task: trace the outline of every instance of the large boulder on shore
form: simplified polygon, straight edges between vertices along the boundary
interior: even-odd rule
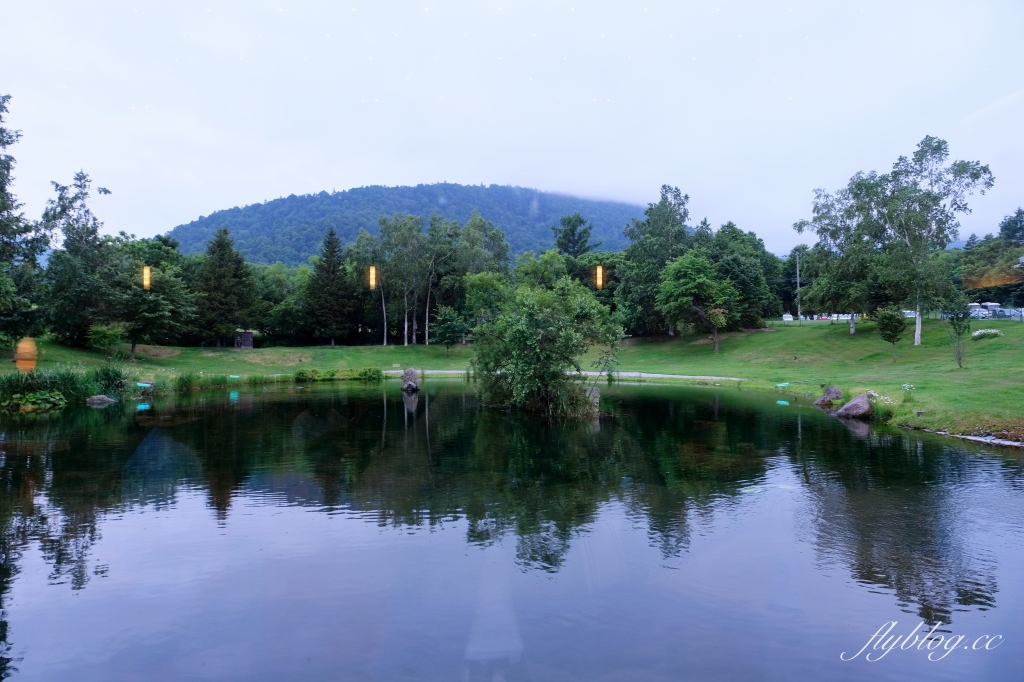
[[[99,395],[92,396],[86,399],[86,405],[95,408],[104,408],[116,402],[116,400],[105,395]]]
[[[872,408],[868,394],[864,393],[857,396],[848,402],[835,412],[834,416],[841,418],[864,419],[869,419],[872,412]]]
[[[404,371],[402,377],[402,390],[407,393],[413,393],[419,391],[418,380],[418,376],[416,370],[413,368],[409,368]]]
[[[841,400],[843,396],[842,391],[833,385],[829,385],[825,390],[823,395],[814,402],[814,406],[821,408],[827,408],[832,406],[833,402]]]

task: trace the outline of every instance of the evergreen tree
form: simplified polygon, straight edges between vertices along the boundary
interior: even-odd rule
[[[625,234],[631,243],[625,252],[625,260],[619,272],[620,282],[615,294],[618,308],[625,316],[627,332],[645,334],[659,333],[667,326],[670,334],[674,334],[674,320],[666,321],[656,304],[661,272],[668,261],[681,255],[688,248],[690,240],[686,224],[688,217],[688,195],[683,195],[679,189],[664,185],[661,189],[661,198],[657,204],[649,204],[643,221],[634,219],[625,229]]]
[[[220,228],[215,237],[209,244],[205,258],[197,277],[196,287],[199,298],[199,326],[204,335],[214,338],[218,347],[222,346],[222,340],[226,337],[233,339],[236,332],[247,323],[250,309],[254,302],[255,287],[251,272],[243,257],[235,249],[226,228]]]
[[[556,247],[559,252],[573,258],[577,258],[599,247],[601,243],[589,243],[592,227],[580,213],[578,212],[560,218],[560,227],[552,225],[551,229],[554,234]]]
[[[308,282],[304,300],[304,310],[309,325],[320,337],[330,337],[331,347],[335,346],[335,338],[347,338],[351,330],[351,316],[353,311],[354,293],[351,289],[344,269],[341,244],[334,228],[330,226],[324,238],[320,258],[314,263],[312,275]]]

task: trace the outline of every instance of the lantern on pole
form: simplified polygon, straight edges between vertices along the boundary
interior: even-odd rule
[[[369,268],[369,286],[371,290],[375,290],[376,286],[376,267],[371,265]]]
[[[603,266],[597,265],[595,272],[595,278],[596,287],[599,291],[603,288],[604,278],[603,270]]]
[[[151,286],[151,266],[143,266],[142,281],[144,290],[149,290]]]

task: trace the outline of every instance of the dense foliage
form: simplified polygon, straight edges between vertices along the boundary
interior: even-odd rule
[[[816,189],[812,221],[799,221],[794,227],[799,231],[812,230],[819,239],[806,260],[813,280],[805,296],[809,306],[819,311],[842,311],[850,313],[851,335],[854,331],[854,316],[898,305],[909,306],[916,314],[914,346],[921,344],[921,322],[924,311],[936,308],[952,294],[953,264],[944,249],[958,237],[958,215],[969,212],[967,199],[974,191],[983,194],[995,181],[988,167],[976,161],[948,161],[949,153],[947,142],[927,135],[910,158],[900,156],[889,173],[856,173],[845,187],[834,193]]]
[[[580,415],[592,412],[594,407],[581,383],[567,373],[584,371],[579,359],[595,344],[602,349],[594,369],[610,372],[622,332],[606,307],[600,304],[589,289],[578,282],[563,276],[548,287],[523,278],[494,317],[478,326],[474,332],[476,351],[474,368],[480,380],[481,396],[486,403],[498,406],[518,408],[551,416]]]
[[[327,229],[333,226],[342,242],[353,242],[361,230],[377,235],[379,215],[410,214],[428,220],[432,212],[464,224],[475,211],[488,220],[501,226],[514,253],[530,250],[542,251],[553,247],[554,241],[549,228],[567,214],[582,213],[591,222],[595,238],[608,248],[617,249],[625,245],[621,229],[641,210],[637,206],[615,202],[590,200],[510,186],[441,183],[411,187],[374,186],[306,195],[293,195],[258,204],[218,211],[173,229],[169,235],[178,240],[184,253],[200,253],[221,226],[229,229],[241,253],[251,262],[300,265],[317,251]]]
[[[992,172],[979,162],[950,161],[946,142],[927,136],[910,157],[900,157],[889,173],[856,173],[840,191],[816,191],[812,218],[794,226],[817,235],[815,246],[799,245],[787,259],[770,254],[759,237],[729,221],[715,229],[705,220],[691,225],[688,195],[666,184],[638,218],[628,205],[588,202],[516,188],[448,185],[364,189],[285,199],[221,213],[191,224],[153,239],[105,235],[92,207],[92,180],[80,170],[69,184],[52,183],[55,192],[39,221],[26,220],[12,191],[14,160],[7,152],[20,136],[2,127],[8,97],[0,105],[0,338],[9,345],[26,335],[47,333],[64,345],[108,349],[128,341],[133,358],[138,344],[232,345],[244,330],[253,332],[256,345],[475,343],[492,402],[553,411],[556,376],[579,367],[579,356],[594,344],[611,349],[619,329],[627,335],[673,335],[680,329],[708,332],[717,351],[721,331],[757,328],[781,312],[850,313],[850,332],[855,333],[855,315],[910,308],[917,314],[916,338],[922,313],[943,309],[955,318],[964,312],[963,289],[969,298],[1024,304],[1024,209],[1004,218],[998,236],[970,237],[962,251],[945,248],[957,238],[958,216],[970,211],[966,199],[993,186]],[[557,248],[516,252],[528,232],[538,244],[555,244]],[[797,293],[797,254],[803,285]],[[149,287],[143,286],[142,272],[149,267]],[[50,248],[45,268],[39,256]]]

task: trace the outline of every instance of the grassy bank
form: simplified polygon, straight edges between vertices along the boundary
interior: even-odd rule
[[[780,326],[773,332],[728,334],[717,357],[705,335],[686,337],[676,340],[628,341],[620,356],[621,370],[694,375],[710,374],[751,379],[772,387],[783,382],[791,385],[777,390],[790,395],[820,394],[820,383],[838,385],[847,396],[872,390],[893,400],[893,424],[973,435],[995,435],[1024,441],[1024,323],[1003,321],[984,321],[983,327],[1003,330],[1004,337],[967,342],[965,368],[957,368],[945,329],[939,321],[925,321],[922,346],[913,347],[911,334],[897,346],[897,362],[893,364],[891,347],[880,340],[872,323],[859,324],[857,334],[850,337],[847,323],[812,322],[797,326]],[[902,385],[913,384],[915,391],[903,393]]]
[[[879,340],[872,323],[859,323],[857,335],[850,337],[847,323],[816,322],[776,327],[776,332],[727,333],[716,356],[706,334],[669,339],[628,339],[620,352],[620,370],[687,375],[714,375],[744,378],[746,386],[778,391],[785,396],[820,395],[819,383],[836,384],[848,395],[872,390],[892,400],[893,424],[976,435],[990,434],[1024,441],[1024,323],[1004,321],[988,321],[974,325],[1002,329],[1004,337],[968,342],[965,369],[956,367],[944,327],[937,321],[926,320],[922,346],[914,348],[910,337],[897,346],[898,362],[892,363],[891,347]],[[238,375],[242,378],[293,374],[300,370],[333,370],[351,373],[368,367],[384,370],[403,368],[462,370],[468,367],[472,348],[464,346],[453,347],[448,354],[441,346],[391,346],[280,348],[247,350],[200,348],[142,347],[135,368],[141,381],[165,381],[171,386],[181,375]],[[69,350],[52,344],[41,343],[40,368],[71,364],[94,368],[106,364],[103,354]],[[901,392],[903,384],[913,384],[915,391]],[[775,388],[777,383],[789,383],[787,388]]]

